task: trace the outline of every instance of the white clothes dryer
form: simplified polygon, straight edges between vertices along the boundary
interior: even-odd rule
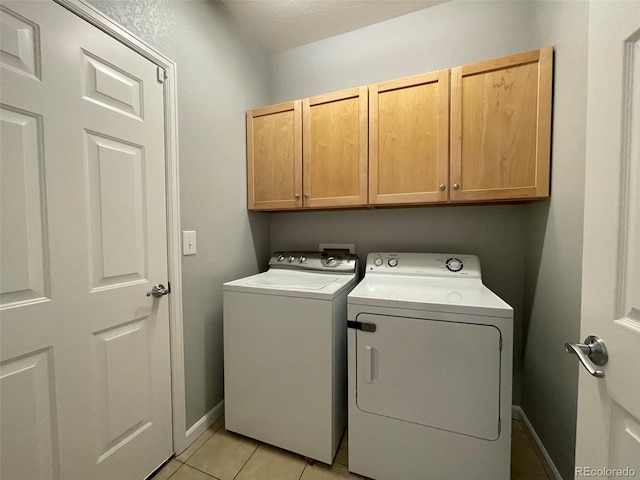
[[[368,255],[364,279],[348,296],[348,327],[349,471],[378,480],[458,480],[464,478],[475,480],[509,480],[510,474],[513,309],[482,284],[479,259],[472,255],[405,253],[372,253]]]
[[[356,255],[313,252],[277,252],[270,258],[269,271],[224,284],[224,344],[225,426],[229,430],[326,463],[332,463],[346,425],[346,297],[357,281],[358,262]]]

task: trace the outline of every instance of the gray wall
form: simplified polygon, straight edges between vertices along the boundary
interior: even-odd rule
[[[453,1],[313,43],[272,55],[270,59],[272,103],[296,99],[333,91],[469,63],[540,47],[534,41],[531,24],[532,2],[519,2]]]
[[[534,41],[531,25],[532,6],[530,2],[448,2],[434,7],[273,55],[270,60],[271,103],[289,100],[497,57],[543,46]],[[368,252],[378,250],[452,252],[478,254],[481,260],[485,283],[515,308],[515,338],[513,399],[516,404],[520,403],[521,362],[525,241],[525,205],[442,207],[351,211],[279,213],[272,215],[271,249],[298,248],[317,248],[318,242],[347,242],[356,244],[356,251],[363,260]]]
[[[525,298],[525,314],[522,406],[527,415],[564,478],[573,478],[577,398],[578,362],[563,352],[563,342],[579,340],[582,260],[585,150],[586,146],[586,111],[588,2],[538,2],[532,19],[539,44],[555,44],[553,148],[552,155],[552,194],[549,201],[528,206],[526,211]]]
[[[246,209],[245,111],[253,106],[267,104],[267,58],[257,45],[240,34],[225,7],[219,2],[199,1],[135,0],[121,1],[89,0],[92,4],[178,64],[178,86],[181,210],[182,230],[197,230],[197,255],[183,257],[184,331],[187,429],[223,399],[222,289],[221,283],[253,273],[265,266],[269,253],[269,219],[267,214],[249,214]]]

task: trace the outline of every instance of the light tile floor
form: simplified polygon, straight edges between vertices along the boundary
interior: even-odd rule
[[[184,452],[167,463],[153,476],[152,480],[321,480],[364,479],[364,477],[350,473],[347,466],[348,456],[348,439],[346,433],[342,441],[332,466],[328,466],[320,463],[308,464],[303,457],[263,443],[224,430],[224,416],[210,427]],[[512,424],[512,480],[549,480],[539,459],[521,422],[514,420]]]

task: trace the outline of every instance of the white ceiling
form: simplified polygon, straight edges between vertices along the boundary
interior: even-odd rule
[[[267,52],[274,53],[346,32],[435,5],[447,0],[222,0],[241,27],[257,41]]]

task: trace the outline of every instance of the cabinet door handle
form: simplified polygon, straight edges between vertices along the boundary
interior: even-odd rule
[[[308,193],[304,193],[304,198],[307,199],[309,198],[309,194]]]
[[[300,199],[300,194],[296,193],[294,196],[295,199]]]
[[[460,189],[460,185],[457,183],[456,182],[453,186],[454,191],[455,190],[459,190]]]
[[[439,187],[439,188],[441,191],[445,191],[446,190],[446,186],[445,184],[441,184]]]

